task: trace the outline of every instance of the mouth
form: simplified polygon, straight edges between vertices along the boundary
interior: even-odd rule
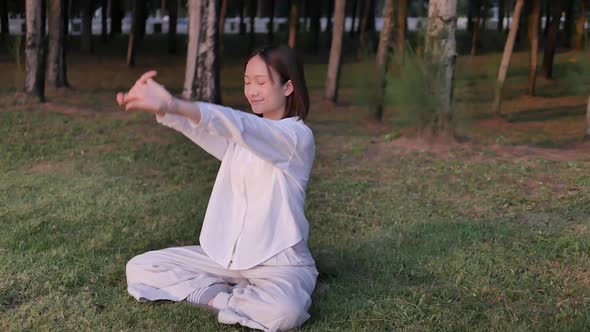
[[[250,104],[257,104],[263,101],[264,100],[250,100]]]

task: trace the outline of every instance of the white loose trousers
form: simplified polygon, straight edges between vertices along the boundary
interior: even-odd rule
[[[194,292],[217,283],[227,283],[234,285],[230,293],[219,293],[213,300],[213,306],[219,310],[218,321],[227,324],[239,324],[252,328],[267,331],[284,331],[301,326],[310,316],[307,312],[311,304],[311,295],[314,289],[318,273],[313,259],[304,241],[286,249],[261,264],[247,270],[230,270],[222,267],[206,255],[200,246],[177,247],[147,252],[131,259],[127,265],[127,274],[128,292],[139,301],[169,300],[181,301]]]

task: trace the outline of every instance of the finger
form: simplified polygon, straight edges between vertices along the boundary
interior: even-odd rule
[[[124,100],[124,96],[125,94],[120,92],[118,94],[117,92],[116,99],[118,106],[123,106]]]
[[[144,84],[150,79],[156,76],[158,71],[152,70],[143,74],[138,81],[140,84]]]
[[[147,105],[141,101],[137,100],[136,101],[132,101],[126,104],[125,106],[125,110],[128,111],[139,110],[137,111],[151,112],[150,108],[149,110],[149,105]]]
[[[125,94],[124,99],[124,103],[125,105],[129,103],[130,102],[134,102],[142,99],[142,98],[133,94],[129,93],[130,94]]]

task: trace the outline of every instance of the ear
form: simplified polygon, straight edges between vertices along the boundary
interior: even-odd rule
[[[290,95],[293,91],[294,90],[293,85],[291,80],[289,80],[283,85],[284,94],[286,97]]]

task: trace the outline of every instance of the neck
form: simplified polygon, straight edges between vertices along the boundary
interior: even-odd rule
[[[284,117],[285,113],[285,111],[283,110],[276,110],[278,111],[273,111],[264,113],[263,116],[265,118],[273,120],[280,120]]]

